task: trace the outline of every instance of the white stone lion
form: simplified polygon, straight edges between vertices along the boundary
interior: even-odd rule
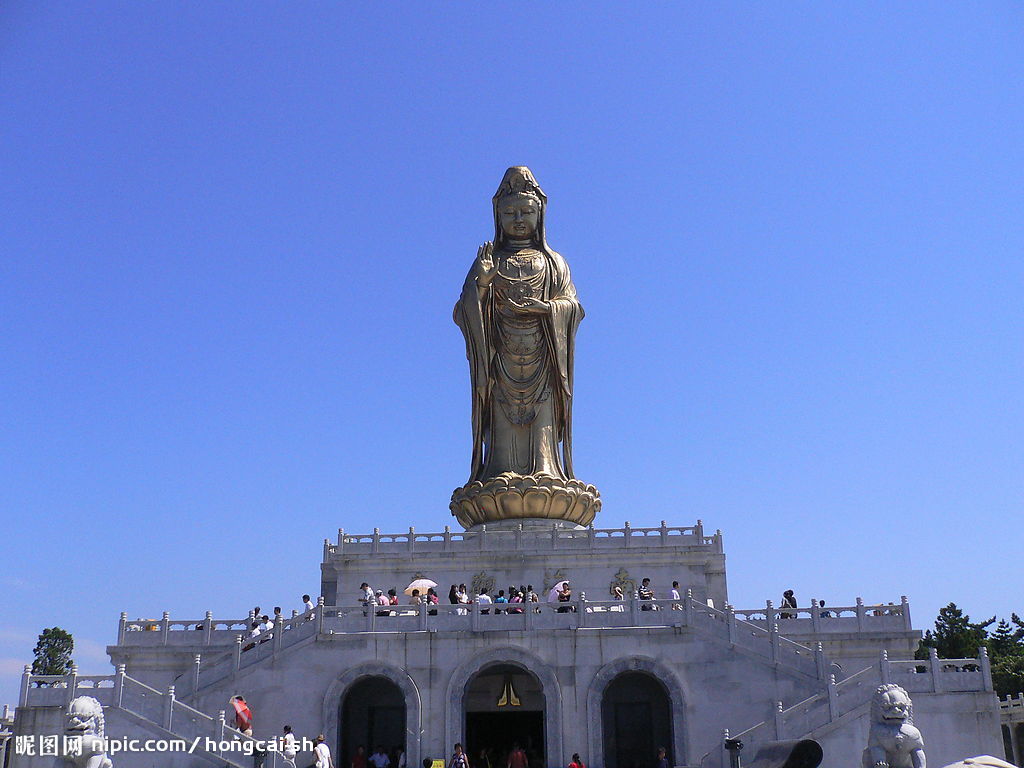
[[[871,701],[871,722],[867,747],[863,753],[862,762],[863,768],[927,768],[921,733],[913,724],[913,705],[907,692],[898,685],[889,683],[878,687]]]
[[[103,707],[95,698],[87,696],[78,696],[70,702],[65,718],[65,754],[57,760],[57,768],[112,768],[112,763],[106,753]]]

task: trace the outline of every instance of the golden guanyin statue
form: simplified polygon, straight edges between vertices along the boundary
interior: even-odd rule
[[[496,238],[479,248],[453,315],[465,338],[471,376],[473,449],[470,482],[453,493],[451,511],[468,528],[482,523],[515,522],[590,524],[601,505],[597,489],[574,479],[572,460],[572,408],[575,331],[584,315],[565,259],[547,245],[544,221],[547,199],[528,167],[509,167],[492,200]]]

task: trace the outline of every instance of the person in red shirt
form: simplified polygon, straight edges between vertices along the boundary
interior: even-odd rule
[[[514,743],[513,748],[509,755],[506,768],[529,768],[529,762],[525,752],[518,743]]]
[[[362,745],[358,745],[354,756],[351,763],[351,768],[366,768],[367,762],[364,746]]]
[[[237,695],[231,698],[231,703],[235,712],[235,725],[237,729],[246,735],[252,736],[252,714],[250,709],[242,696]]]
[[[574,753],[572,756],[572,760],[568,768],[586,768],[578,753]]]

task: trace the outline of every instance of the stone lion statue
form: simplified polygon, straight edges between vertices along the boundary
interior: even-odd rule
[[[878,687],[871,701],[871,721],[867,748],[863,751],[862,768],[927,768],[921,733],[913,724],[913,705],[908,693],[898,685],[889,683]]]
[[[106,753],[103,709],[101,704],[94,697],[80,696],[71,701],[65,716],[64,743],[65,754],[58,758],[56,768],[112,768],[112,763]]]

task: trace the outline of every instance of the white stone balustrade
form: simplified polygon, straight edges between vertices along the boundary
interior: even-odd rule
[[[821,616],[823,609],[818,607],[787,609],[793,618],[781,618],[779,609],[769,606],[759,609],[739,609],[728,607],[736,619],[768,633],[770,626],[778,624],[781,635],[790,636],[836,633],[886,633],[896,630],[911,630],[909,603],[904,596],[899,604],[888,604],[829,607],[830,616]],[[122,613],[118,631],[118,644],[126,646],[216,646],[221,651],[232,648],[239,636],[248,637],[249,619],[213,620],[208,612],[206,618],[199,620],[162,620],[147,623],[153,630],[146,629],[147,622],[128,621]],[[467,628],[468,620],[459,620],[466,608],[443,604],[428,607],[421,623],[419,610],[412,606],[379,607],[366,617],[362,606],[327,606],[327,629],[336,633],[375,631],[415,631],[426,628],[419,625],[424,622],[432,629],[443,631],[459,631]],[[630,600],[597,602],[586,600],[587,612],[594,615],[585,619],[582,625],[592,628],[646,625],[647,622],[630,624],[621,614],[631,612]],[[547,618],[539,622],[514,619],[523,614],[503,613],[511,619],[499,627],[494,622],[481,624],[481,629],[524,629],[577,628],[569,619],[553,626]],[[289,639],[289,633],[298,629],[313,629],[306,624],[316,623],[316,608],[283,621],[282,632],[273,632],[283,644]],[[657,600],[652,603],[668,610],[684,609],[687,597],[679,601]],[[262,653],[270,639],[266,634],[255,638]],[[726,615],[693,599],[693,604],[709,613]],[[546,611],[547,603],[533,604],[534,610]],[[657,617],[645,617],[651,622]]]
[[[332,555],[463,551],[470,549],[505,552],[526,549],[532,551],[582,551],[637,546],[705,547],[719,553],[723,552],[721,531],[705,536],[702,520],[694,526],[669,526],[663,521],[660,527],[634,528],[627,521],[622,528],[599,529],[592,526],[585,529],[565,529],[555,525],[546,530],[515,528],[489,528],[485,525],[471,531],[452,531],[447,525],[442,532],[416,533],[414,527],[403,533],[383,534],[377,529],[371,534],[348,534],[340,528],[336,543],[324,540],[324,560]]]

